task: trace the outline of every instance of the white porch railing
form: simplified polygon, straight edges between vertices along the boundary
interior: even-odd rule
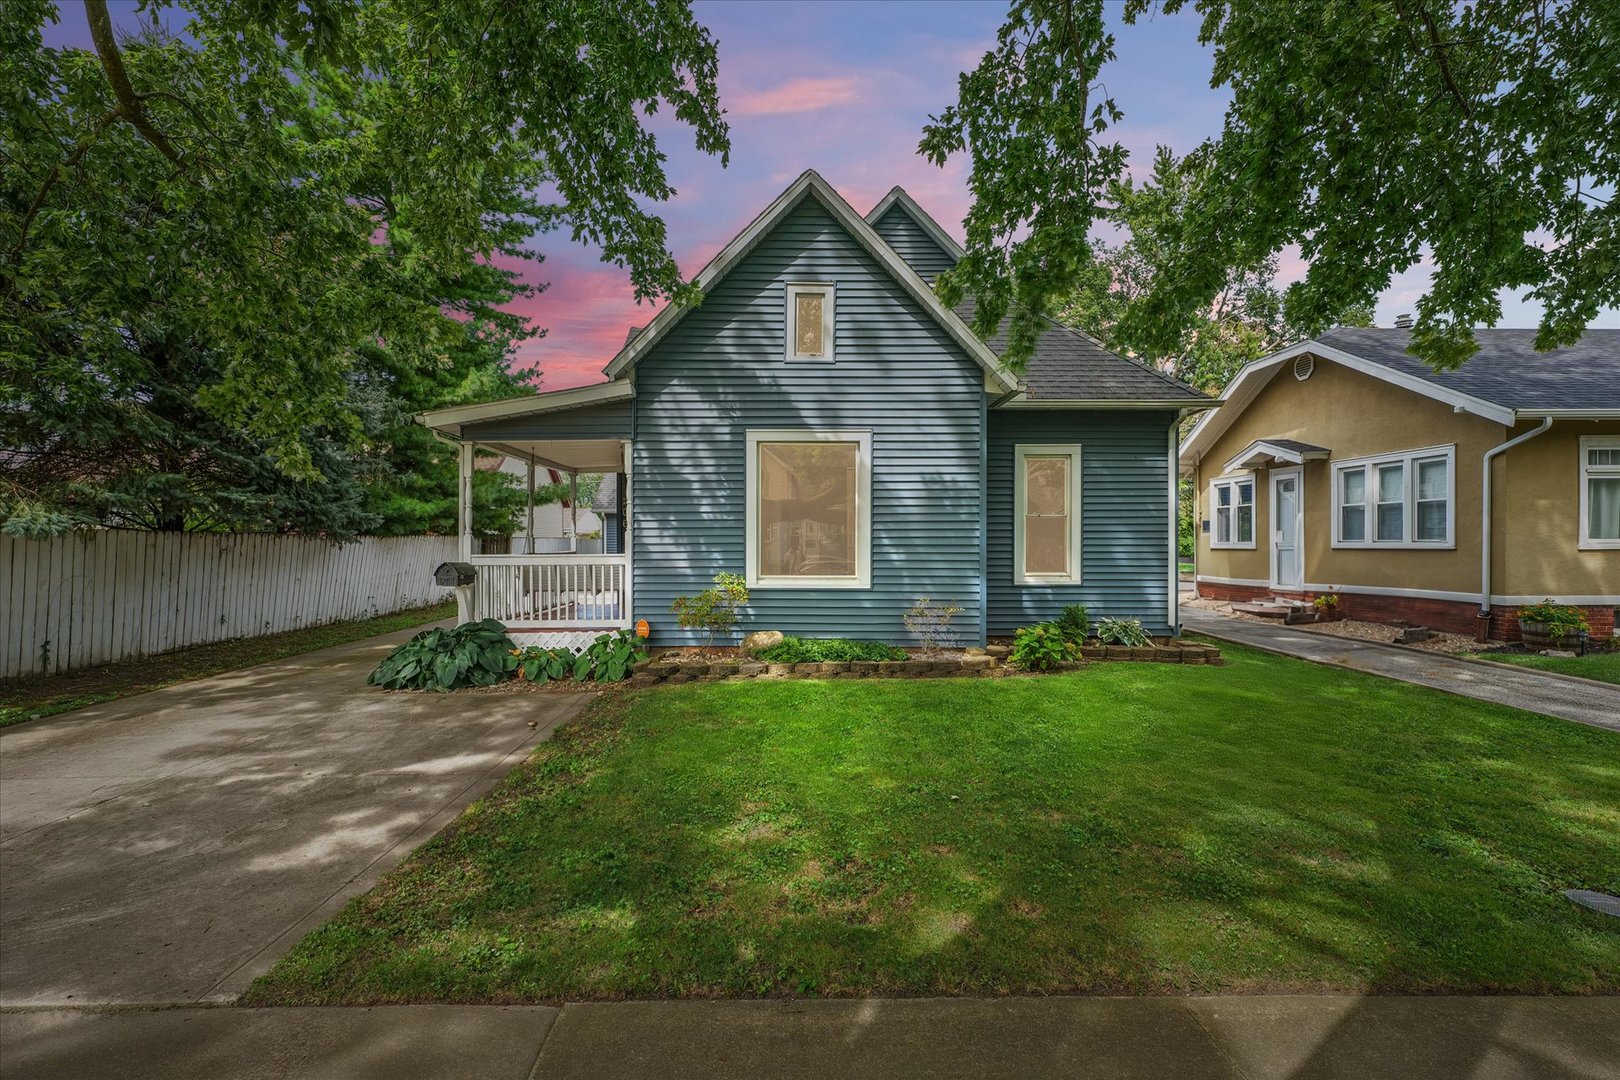
[[[584,555],[481,555],[470,558],[478,573],[472,589],[472,619],[495,618],[515,629],[561,629],[630,627],[631,594],[628,556],[623,554],[592,554]]]

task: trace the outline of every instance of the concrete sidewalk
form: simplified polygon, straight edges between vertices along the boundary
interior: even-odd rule
[[[389,694],[365,685],[366,676],[389,649],[415,631],[406,631],[167,688],[11,728],[0,734],[0,1005],[178,1004],[232,999],[289,947],[444,825],[522,760],[534,743],[583,707],[590,694]]]
[[[564,1007],[418,1006],[367,1008],[119,1010],[110,1012],[45,1010],[0,1013],[0,1077],[39,1080],[136,1080],[193,1076],[214,1080],[411,1078],[487,1080],[673,1080],[902,1078],[1224,1080],[1425,1078],[1431,1080],[1610,1080],[1620,1077],[1620,998],[1398,997],[1295,996],[1182,998],[1059,998],[660,1002],[568,1005]]]
[[[1237,618],[1197,608],[1183,607],[1180,612],[1186,631],[1320,663],[1347,668],[1620,732],[1620,688],[1549,676],[1531,670],[1456,658],[1439,653],[1360,641],[1263,622]]]

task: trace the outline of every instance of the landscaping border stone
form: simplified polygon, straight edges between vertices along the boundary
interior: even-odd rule
[[[735,661],[685,660],[674,654],[633,665],[631,687],[692,682],[737,681],[758,678],[794,679],[909,678],[979,678],[1029,674],[1009,667],[1005,647],[995,646],[948,659],[916,657],[901,661],[872,661],[785,663],[768,663],[743,659]],[[1062,665],[1060,671],[1074,671],[1095,662],[1142,662],[1223,665],[1219,647],[1197,644],[1172,643],[1149,648],[1122,646],[1087,645],[1080,648],[1081,662]]]

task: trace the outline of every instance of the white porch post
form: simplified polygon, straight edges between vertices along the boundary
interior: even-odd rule
[[[534,500],[536,467],[531,457],[526,466],[526,535],[527,545],[525,554],[534,554],[534,515],[535,509]]]
[[[578,475],[577,471],[573,471],[569,473],[570,479],[570,502],[571,522],[570,527],[571,551],[578,552]]]
[[[624,559],[623,576],[623,602],[622,621],[633,626],[635,619],[633,601],[633,572],[634,562],[631,552],[631,501],[633,490],[631,483],[632,457],[632,444],[627,441],[622,444],[622,466],[620,504],[621,553]]]
[[[458,547],[460,562],[470,561],[473,553],[473,514],[472,510],[474,445],[463,441],[459,446],[458,520],[459,543]],[[463,586],[456,589],[458,621],[464,623],[473,620],[473,604],[472,587]]]

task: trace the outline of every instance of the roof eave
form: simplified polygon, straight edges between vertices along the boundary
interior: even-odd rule
[[[566,411],[628,399],[634,395],[633,384],[622,379],[587,386],[527,395],[490,402],[427,411],[416,415],[416,421],[426,427],[454,438],[459,438],[466,425],[520,416]]]

